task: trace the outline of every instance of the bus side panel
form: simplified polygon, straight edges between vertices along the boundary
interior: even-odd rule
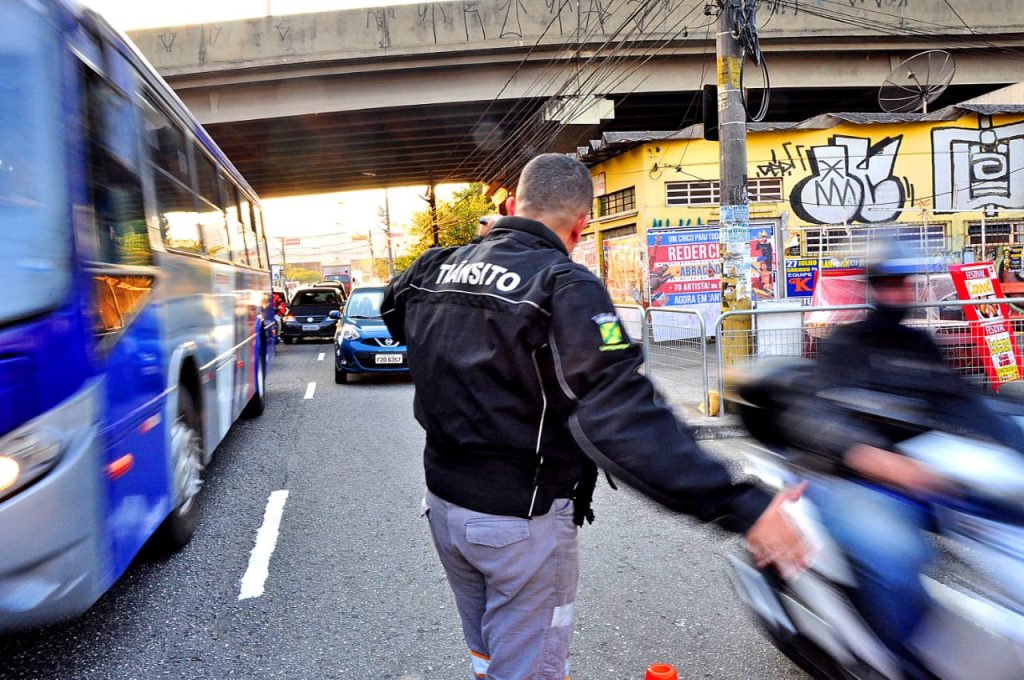
[[[165,418],[164,351],[161,345],[161,326],[162,306],[150,300],[107,354],[105,363],[107,406],[103,436],[106,446],[106,465],[108,481],[108,510],[106,525],[112,548],[112,564],[116,579],[170,510],[170,484],[166,447],[168,423]]]
[[[226,329],[221,321],[224,314],[223,307],[229,306],[233,314],[233,304],[225,304],[224,297],[231,303],[228,281],[220,284],[220,293],[214,288],[217,265],[198,257],[167,252],[158,255],[161,268],[165,272],[164,301],[166,311],[164,329],[164,349],[166,357],[178,354],[187,345],[195,367],[198,371],[197,380],[200,390],[197,404],[203,424],[202,434],[204,451],[207,461],[227,430],[221,430],[219,413],[224,410],[218,397],[224,388],[218,388],[216,378],[219,366],[223,361],[218,350],[233,337],[233,327],[230,322]],[[166,378],[169,389],[178,388],[181,375],[169,374]],[[168,412],[173,412],[176,404],[168,404]],[[175,391],[171,397],[177,399]],[[230,397],[227,402],[230,409]]]

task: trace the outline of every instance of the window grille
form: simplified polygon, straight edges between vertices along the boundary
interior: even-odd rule
[[[865,256],[871,242],[881,238],[893,238],[923,248],[926,252],[944,251],[946,247],[944,224],[929,225],[926,229],[922,224],[901,224],[896,225],[874,226],[826,227],[806,230],[804,234],[805,250],[807,255],[843,255],[857,257]]]
[[[984,243],[989,244],[1024,244],[1024,222],[1008,222],[1000,223],[986,222],[984,233]],[[982,236],[982,223],[970,223],[968,227],[969,244],[974,245],[981,245],[983,241]]]
[[[720,182],[716,180],[699,180],[695,181],[666,182],[666,205],[673,206],[718,205],[720,201]],[[764,202],[780,202],[784,200],[784,195],[782,178],[749,178],[748,183],[748,198],[751,203]]]
[[[606,216],[636,209],[636,200],[635,187],[631,187],[617,191],[598,197],[600,216]]]

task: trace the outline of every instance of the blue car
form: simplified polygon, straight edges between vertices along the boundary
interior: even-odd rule
[[[342,312],[332,312],[330,316],[340,320],[335,335],[335,383],[342,384],[347,383],[349,374],[358,373],[408,373],[407,349],[392,338],[381,317],[381,305],[384,294],[384,287],[361,287],[353,290]]]

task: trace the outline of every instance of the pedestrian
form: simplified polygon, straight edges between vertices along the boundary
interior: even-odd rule
[[[773,499],[755,486],[732,483],[724,467],[701,451],[640,371],[643,350],[629,340],[599,279],[568,258],[589,219],[593,184],[586,167],[565,155],[543,153],[523,169],[515,196],[507,201],[508,212],[478,244],[428,251],[386,290],[382,315],[394,338],[406,344],[416,391],[414,411],[427,436],[424,455],[427,515],[434,543],[454,594],[476,678],[559,680],[566,678],[578,576],[577,527],[594,518],[590,507],[598,466],[668,507],[743,533],[759,564],[774,562],[787,572],[801,567],[806,557],[802,539],[781,510],[783,502],[799,497],[802,489],[788,490]]]

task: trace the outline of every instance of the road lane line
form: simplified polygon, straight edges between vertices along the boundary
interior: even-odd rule
[[[276,546],[279,535],[280,524],[285,503],[289,494],[288,490],[278,490],[271,493],[266,506],[263,522],[257,533],[255,545],[251,552],[247,569],[242,579],[238,600],[258,597],[264,594],[264,587],[269,574],[269,563]]]
[[[310,382],[307,386],[306,393],[305,391],[304,399],[312,399],[314,395],[316,388],[316,382]]]
[[[325,353],[324,352],[320,352],[318,356],[318,361],[323,361],[325,357]]]

